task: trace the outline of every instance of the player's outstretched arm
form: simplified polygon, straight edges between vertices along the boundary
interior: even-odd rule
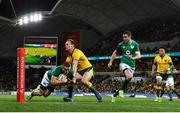
[[[172,69],[172,73],[171,71],[172,74],[177,74],[178,72],[173,64],[172,59],[170,58],[168,71]]]
[[[51,84],[54,85],[59,85],[67,82],[67,79],[65,78],[61,80],[58,79],[58,77],[52,76],[51,79]]]
[[[174,68],[172,72],[174,73],[172,74],[177,74],[179,72],[175,69]]]
[[[112,64],[115,58],[116,60],[117,56],[117,50],[115,50],[112,54],[110,60],[108,64],[108,67],[111,68]]]
[[[170,68],[167,69],[167,74],[177,74],[179,72],[175,69],[172,70],[172,72]]]

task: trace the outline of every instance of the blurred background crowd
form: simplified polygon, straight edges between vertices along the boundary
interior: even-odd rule
[[[158,53],[158,46],[161,46],[161,44],[165,44],[162,46],[166,46],[166,52],[180,52],[180,40],[178,40],[180,35],[180,22],[176,21],[166,20],[162,21],[158,19],[155,20],[152,20],[137,26],[135,25],[129,29],[132,33],[132,38],[138,42],[140,46],[140,50],[142,54]],[[104,72],[105,75],[101,75],[95,74],[95,77],[93,78],[93,82],[97,90],[101,92],[114,92],[117,87],[121,85],[123,82],[122,76],[118,78],[113,75],[107,75],[105,72],[119,72],[119,60],[115,60],[111,69],[107,68],[108,60],[96,60],[91,62],[93,65],[95,72]],[[134,78],[139,77],[141,78],[139,80],[135,80],[130,83],[126,92],[132,92],[149,93],[153,93],[153,84],[155,83],[155,79],[148,74],[146,72],[151,71],[151,67],[153,62],[154,57],[149,58],[143,58],[137,61],[136,72],[142,72],[139,74],[135,74]],[[105,39],[99,41],[92,47],[85,50],[84,49],[84,53],[88,56],[110,56],[116,47],[119,42],[122,41],[122,33],[125,28],[123,30],[115,33],[109,36]],[[9,60],[5,58],[0,60],[0,74],[1,72],[0,81],[0,91],[7,91],[16,90],[16,61]],[[48,69],[43,67],[39,68],[35,68],[29,67],[26,71],[26,90],[28,91],[36,87],[40,82],[44,74]],[[180,57],[171,57],[177,70],[180,70]],[[82,84],[78,83],[74,89],[75,91],[79,92],[88,91]],[[180,92],[180,76],[175,75],[175,85],[176,89]],[[62,91],[66,91],[66,86],[63,86],[59,89]],[[151,42],[155,44],[152,46]]]

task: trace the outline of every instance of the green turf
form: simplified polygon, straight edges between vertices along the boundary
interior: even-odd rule
[[[104,102],[101,103],[97,102],[95,97],[74,97],[74,102],[72,103],[67,103],[62,101],[63,97],[53,96],[49,96],[48,98],[40,97],[36,97],[31,100],[33,101],[22,103],[17,103],[16,100],[16,96],[4,95],[0,95],[0,111],[3,112],[8,112],[6,111],[12,112],[16,111],[17,112],[31,111],[32,112],[61,112],[65,111],[74,112],[72,111],[79,112],[84,112],[89,111],[89,112],[93,111],[104,112],[118,112],[122,111],[137,112],[143,111],[144,112],[149,112],[154,111],[154,112],[158,111],[165,112],[180,112],[180,100],[175,100],[171,102],[167,100],[164,99],[162,103],[154,102],[153,99],[148,99],[130,98],[126,98],[122,99],[118,98],[118,99],[115,103],[111,103],[110,101],[110,97],[106,97],[104,98]]]

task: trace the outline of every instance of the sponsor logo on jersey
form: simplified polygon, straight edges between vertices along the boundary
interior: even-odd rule
[[[131,45],[131,49],[134,49],[134,47],[135,46]]]

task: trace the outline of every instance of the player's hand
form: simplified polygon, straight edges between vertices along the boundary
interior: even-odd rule
[[[132,60],[134,60],[134,59],[131,54],[130,56],[129,54],[128,58]]]
[[[173,74],[177,74],[178,72],[175,68],[172,72]]]
[[[73,83],[73,80],[67,80],[69,81],[66,83],[71,84]]]
[[[110,61],[108,64],[108,68],[111,68],[112,64]]]
[[[63,78],[62,81],[62,83],[67,83],[67,78]]]
[[[172,74],[172,72],[171,71],[167,71],[167,74]]]
[[[73,83],[76,83],[76,78],[73,78]]]

